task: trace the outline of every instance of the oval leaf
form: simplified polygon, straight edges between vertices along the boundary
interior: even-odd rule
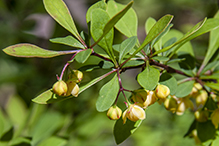
[[[158,81],[162,84],[167,86],[167,88],[168,86],[170,90],[170,94],[173,95],[176,93],[177,85],[177,81],[171,74],[167,73],[163,73],[160,78],[160,81]]]
[[[208,122],[198,122],[197,124],[197,128],[196,126],[197,130],[197,132],[198,138],[202,141],[200,142],[204,142],[211,139],[214,139],[215,133],[216,135],[216,130],[214,126],[210,120],[206,121]]]
[[[110,108],[115,101],[116,98],[119,91],[119,84],[117,74],[116,74],[113,79],[112,79],[107,83],[100,89],[99,96],[96,103],[96,107],[97,111],[101,112],[105,111]]]
[[[77,51],[57,51],[47,50],[39,47],[35,45],[25,43],[23,44],[18,44],[10,46],[2,50],[6,53],[6,54],[17,57],[29,57],[27,58],[34,57],[45,58],[49,58],[62,55],[68,54],[72,54],[76,52]]]
[[[153,90],[156,86],[159,80],[160,76],[160,72],[156,69],[150,66],[146,67],[144,71],[140,73],[139,74],[137,78],[138,83],[144,88],[148,90]]]
[[[49,40],[53,43],[55,43],[62,44],[77,48],[85,49],[85,48],[78,40],[71,36],[66,36],[68,37],[64,37],[51,39]]]
[[[117,30],[118,30],[123,34],[128,37],[137,36],[137,27],[138,23],[137,16],[135,12],[131,7],[127,12],[119,21],[115,26]],[[107,6],[107,12],[111,18],[115,16],[118,12],[125,8],[125,5],[120,4],[114,1],[108,1]]]
[[[179,97],[184,97],[190,94],[192,90],[194,83],[194,81],[189,81],[185,82],[181,84],[179,84],[176,90],[176,92],[175,96],[181,98]]]
[[[92,50],[91,49],[88,49],[84,50],[76,54],[75,58],[78,63],[82,63],[86,62],[86,61],[90,56],[92,52]]]
[[[50,15],[62,26],[69,31],[77,38],[80,40],[80,36],[75,25],[70,13],[66,5],[63,1],[64,0],[43,0],[45,8]]]

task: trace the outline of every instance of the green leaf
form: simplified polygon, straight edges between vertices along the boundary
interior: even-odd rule
[[[130,52],[131,49],[133,49],[137,41],[137,37],[136,36],[132,36],[134,37],[131,37],[123,41],[120,46],[120,50],[119,53],[120,51],[119,58],[119,62],[120,64],[123,58],[124,58],[126,54]]]
[[[30,138],[22,137],[18,137],[14,139],[10,142],[10,145],[12,146],[31,146],[31,139]]]
[[[99,66],[103,69],[109,69],[114,67],[114,64],[112,62],[106,61],[101,61],[99,64]]]
[[[219,67],[219,61],[213,61],[215,62],[211,62],[207,64],[201,72],[201,74],[203,74],[207,71],[209,70],[213,71],[218,65]]]
[[[67,140],[59,137],[53,136],[51,137],[50,137],[39,143],[38,146],[65,146],[67,144]]]
[[[177,85],[177,81],[171,74],[167,73],[163,73],[160,77],[160,82],[159,80],[160,84],[167,85],[165,86],[169,87],[170,90],[170,94],[173,95],[176,93]]]
[[[204,75],[200,76],[200,79],[214,79],[219,80],[219,72],[216,72],[210,75]]]
[[[78,40],[71,36],[66,36],[68,37],[63,37],[50,39],[50,42],[55,43],[67,45],[72,47],[77,48],[85,49],[85,48]]]
[[[6,117],[3,113],[2,109],[0,107],[0,138],[4,136],[6,132],[7,134],[8,130],[9,132],[11,128],[12,128],[10,120],[6,118]]]
[[[110,19],[110,18],[107,13],[103,10],[99,8],[92,10],[91,25],[91,34],[95,42],[98,42],[98,46],[99,45],[102,47],[112,60],[115,60],[112,49],[113,39],[114,32],[112,28],[108,33],[105,34],[104,29],[105,26]]]
[[[26,58],[34,57],[45,58],[49,58],[53,57],[67,54],[72,54],[76,52],[74,51],[57,51],[47,50],[31,44],[27,44],[25,43],[23,44],[18,44],[10,46],[2,50],[6,53],[6,54],[17,57],[28,57]]]
[[[78,63],[83,63],[87,61],[87,60],[90,56],[92,52],[92,50],[90,49],[85,49],[87,50],[80,51],[80,52],[76,54],[75,58]]]
[[[145,63],[145,61],[141,60],[129,60],[123,67],[123,68],[130,67],[135,67],[141,65]]]
[[[211,121],[211,120],[206,121],[208,122],[198,122],[197,125],[196,130],[197,128],[197,132],[198,138],[202,141],[200,142],[204,142],[206,141],[214,138],[216,133],[216,130],[214,126]]]
[[[189,81],[179,84],[176,90],[176,92],[175,96],[179,98],[182,97],[184,97],[190,94],[192,90],[194,83],[194,81]]]
[[[63,1],[64,0],[43,0],[45,8],[50,15],[51,16],[62,26],[73,34],[77,39],[81,40],[81,38],[78,32],[71,15],[66,5]]]
[[[137,79],[138,83],[144,88],[147,90],[153,90],[156,86],[158,83],[160,77],[160,73],[159,70],[156,69],[150,66],[147,66],[144,71],[138,74]]]
[[[155,56],[151,58],[158,61],[168,61],[170,59],[168,57],[162,56]]]
[[[218,91],[219,91],[219,84],[217,80],[217,83],[209,82],[205,83],[205,85],[209,87]]]
[[[190,126],[188,130],[184,136],[184,137],[189,136],[194,129],[196,129],[196,127],[197,121],[195,119]]]
[[[163,16],[161,19],[160,18],[157,22],[151,29],[149,33],[146,37],[144,41],[141,45],[129,58],[129,59],[136,55],[139,51],[140,51],[147,45],[152,41],[168,27],[173,18],[173,16],[171,15],[167,15]]]
[[[99,96],[96,103],[96,107],[97,111],[101,112],[105,111],[111,107],[115,101],[118,93],[119,91],[119,84],[117,74],[116,74],[113,79],[112,79],[107,83],[100,89]]]
[[[60,114],[56,112],[46,112],[41,116],[33,128],[32,130],[31,128],[31,134],[33,138],[32,140],[32,144],[35,145],[40,141],[47,138],[48,137],[52,135],[55,131],[59,129],[63,122],[62,122],[64,117]]]
[[[209,46],[203,62],[203,65],[206,65],[217,50],[219,46],[219,23],[218,25],[219,21],[219,13],[218,11],[216,15],[215,15],[213,20],[216,20],[217,24],[216,25],[217,28],[216,29],[212,29],[210,33],[209,44]]]
[[[218,146],[219,144],[219,136],[216,136],[215,140],[213,140],[212,144],[209,146]]]
[[[100,1],[96,3],[91,6],[88,10],[86,14],[86,20],[88,24],[91,20],[91,15],[93,10],[97,8],[102,8],[100,9],[106,10],[107,5],[106,4],[104,1]]]
[[[138,23],[137,16],[135,12],[131,7],[127,12],[118,22],[115,26],[117,30],[118,30],[123,34],[128,37],[128,38],[133,36],[137,36],[137,27]],[[118,14],[117,13],[121,12],[122,9],[126,9],[124,8],[131,4],[132,6],[133,1],[132,1],[126,6],[118,3],[114,1],[108,1],[107,6],[107,10],[106,10],[110,17],[110,18],[114,18],[113,17]]]
[[[145,24],[145,28],[146,34],[149,34],[149,32],[151,29],[155,24],[157,22],[154,18],[150,17],[146,20]]]
[[[21,99],[20,97],[16,96],[12,96],[7,103],[6,108],[7,115],[8,115],[10,119],[13,123],[14,126],[15,124],[17,128],[21,128],[22,125],[25,121],[27,114],[27,108],[25,104]]]
[[[117,120],[114,126],[114,130],[113,132],[115,139],[116,143],[119,144],[123,142],[125,140],[132,134],[135,132],[135,131],[140,125],[142,121],[140,120],[136,122],[133,122],[129,120],[128,119],[124,125],[123,122],[122,118],[118,119],[120,120]]]

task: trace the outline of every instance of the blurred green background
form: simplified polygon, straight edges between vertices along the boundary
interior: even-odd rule
[[[60,74],[63,65],[72,57],[68,55],[47,59],[31,58],[33,59],[23,58],[17,58],[6,55],[3,51],[0,51],[0,104],[1,108],[0,115],[0,121],[6,123],[0,132],[5,131],[9,131],[12,126],[14,129],[14,135],[19,135],[33,137],[33,145],[49,139],[52,135],[61,137],[66,140],[65,144],[69,146],[91,145],[112,146],[116,145],[113,135],[113,126],[116,121],[111,121],[107,118],[106,113],[98,113],[95,108],[95,102],[98,96],[99,89],[107,80],[101,82],[90,88],[81,94],[76,98],[70,99],[62,102],[49,105],[38,105],[31,102],[31,100],[42,92],[50,88],[56,80],[56,74]],[[41,47],[53,50],[67,50],[72,49],[69,47],[50,43],[48,39],[70,35],[69,33],[50,18],[44,9],[42,0],[0,0],[0,49],[19,43],[31,43]],[[183,138],[194,118],[192,114],[188,111],[182,116],[176,116],[165,110],[163,106],[156,103],[148,108],[147,113],[147,118],[136,132],[124,142],[120,146],[140,146],[144,145],[163,146],[192,146],[196,144],[193,139]],[[218,5],[217,0],[134,0],[134,7],[139,19],[139,27],[138,34],[139,40],[143,41],[145,36],[144,26],[145,22],[148,17],[152,17],[158,19],[166,14],[174,14],[173,27],[185,33],[190,27],[194,25],[205,17],[212,18],[218,9]],[[87,32],[85,16],[88,7],[98,0],[64,0],[69,8],[79,31],[83,30]],[[139,86],[135,80],[138,70],[133,70],[125,72],[122,76],[124,87],[131,90],[139,88]],[[208,44],[208,34],[195,40],[192,45],[200,49],[198,57],[201,59]],[[82,82],[87,82],[92,79],[103,74],[106,71],[96,70],[94,72],[84,73],[84,78]],[[117,31],[116,34],[115,44],[121,42],[123,37]],[[85,64],[94,64],[99,60],[92,56]],[[71,68],[78,69],[81,65],[77,63],[73,63]],[[121,95],[119,104],[124,110],[123,98]],[[130,0],[118,0],[118,2],[125,4]],[[24,122],[26,125],[21,126]]]

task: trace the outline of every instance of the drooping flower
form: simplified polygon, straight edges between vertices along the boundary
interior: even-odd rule
[[[124,123],[125,125],[127,118],[132,121],[135,122],[139,120],[141,120],[145,119],[146,115],[144,109],[139,106],[135,104],[131,104],[123,113],[122,117],[123,121],[123,125]]]
[[[169,94],[170,94],[170,90],[166,85],[158,84],[155,90],[155,93],[158,99],[166,99]]]
[[[77,70],[73,70],[72,72],[68,74],[68,80],[72,81],[77,83],[81,81],[83,77],[83,73],[81,71]]]
[[[67,85],[68,89],[66,95],[67,96],[74,95],[72,96],[77,97],[79,93],[79,86],[75,83],[77,82],[74,82],[70,80],[70,81],[65,82],[67,83]]]
[[[205,110],[199,110],[194,113],[195,117],[195,119],[199,122],[206,122],[207,121],[209,116],[209,112]]]
[[[111,106],[108,111],[107,114],[108,118],[112,120],[117,120],[121,117],[122,113],[122,111],[118,106],[114,105],[115,106]]]
[[[177,100],[175,98],[171,97],[172,98],[167,98],[164,103],[164,105],[167,110],[173,112],[171,113],[175,113],[178,107]]]
[[[62,80],[57,81],[53,86],[52,89],[54,93],[60,96],[65,96],[68,88],[66,83]]]

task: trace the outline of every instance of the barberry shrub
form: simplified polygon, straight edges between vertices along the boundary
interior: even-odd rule
[[[86,15],[86,20],[88,28],[88,32],[78,32],[72,17],[65,3],[61,0],[43,0],[45,8],[53,19],[72,34],[68,36],[50,39],[51,42],[66,45],[72,47],[72,50],[62,51],[55,51],[44,49],[32,44],[25,43],[13,45],[3,49],[6,54],[17,57],[29,57],[49,58],[61,55],[72,54],[72,56],[64,66],[60,75],[57,75],[57,82],[49,89],[32,100],[34,102],[40,104],[48,104],[58,102],[76,97],[80,100],[80,94],[93,85],[111,76],[111,80],[101,87],[96,103],[96,109],[100,112],[107,112],[107,116],[112,120],[116,120],[114,128],[115,143],[120,144],[132,134],[146,117],[145,111],[152,105],[157,102],[162,105],[164,105],[164,109],[181,116],[188,109],[194,113],[194,121],[188,129],[188,132],[184,135],[192,137],[199,143],[207,145],[218,145],[219,138],[217,134],[218,133],[219,115],[218,101],[219,89],[219,59],[217,50],[219,46],[219,12],[212,18],[205,18],[194,26],[185,34],[173,29],[173,24],[171,23],[173,16],[168,14],[157,20],[150,17],[146,20],[145,27],[146,36],[143,42],[139,41],[137,36],[138,22],[137,15],[132,7],[133,1],[125,5],[120,4],[112,0],[107,1],[103,0],[96,3],[89,8]],[[210,31],[209,44],[205,57],[201,63],[197,62],[190,41],[195,38]],[[125,89],[122,83],[121,74],[133,68],[140,68],[141,70],[135,78],[141,87],[140,89]],[[82,86],[80,83],[83,79],[83,73],[88,73],[98,68],[107,71],[107,73],[90,81]],[[119,44],[113,44],[114,40],[114,30],[116,29],[125,36],[124,41]],[[88,60],[90,56],[98,57],[102,60],[93,66],[83,64]],[[117,102],[120,94],[122,94],[127,108],[123,111],[118,107]],[[81,68],[72,68],[68,66],[75,61],[82,64]],[[131,96],[127,98],[125,92],[130,92]],[[97,47],[103,51],[95,51]]]

